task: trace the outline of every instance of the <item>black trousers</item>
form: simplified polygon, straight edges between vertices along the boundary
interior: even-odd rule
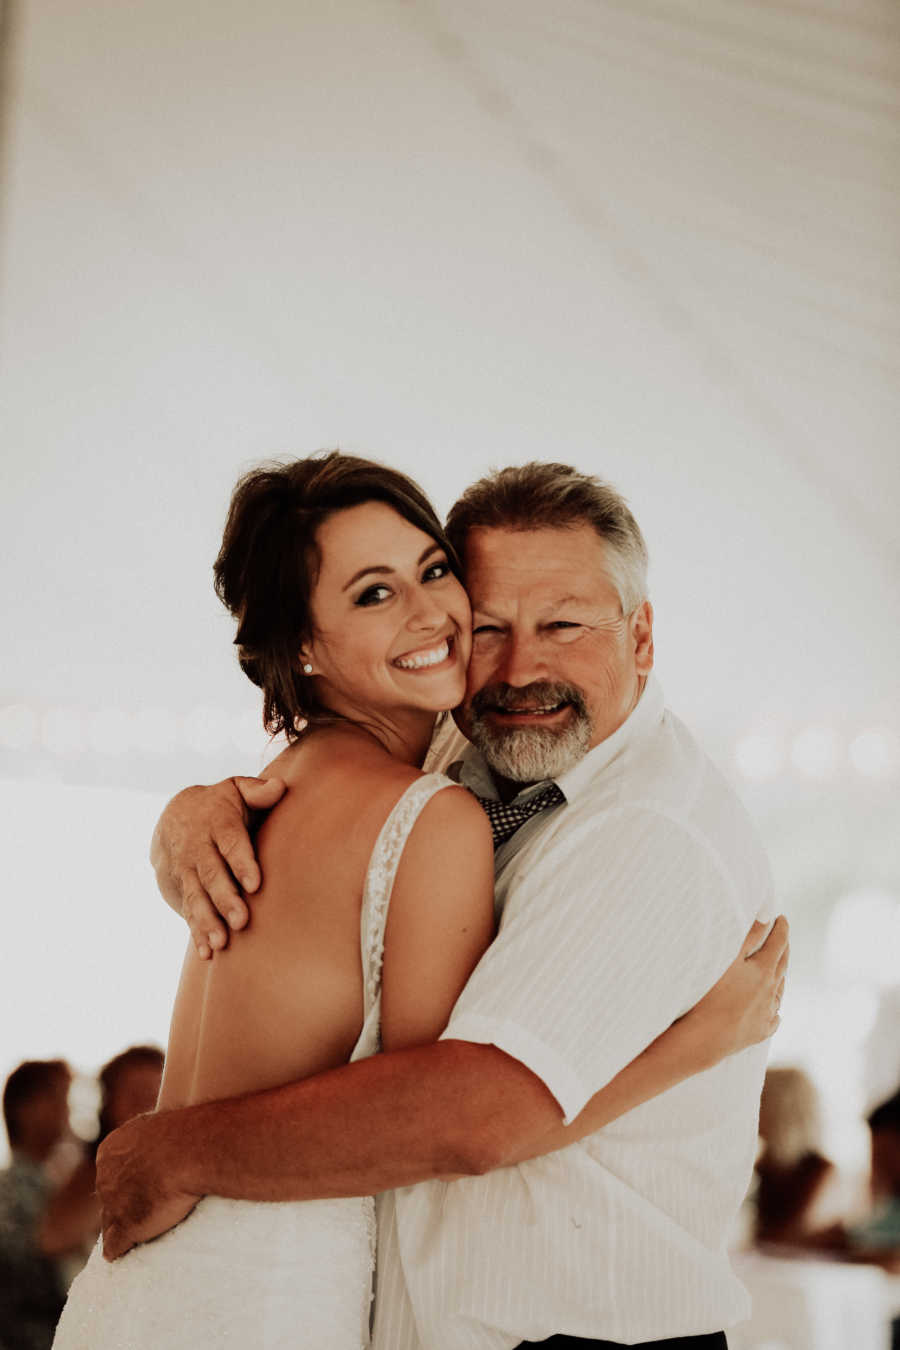
[[[601,1350],[654,1350],[728,1350],[726,1338],[723,1332],[695,1336],[679,1337],[640,1343],[628,1347],[616,1342],[558,1334],[539,1342],[522,1342],[517,1350],[525,1350],[529,1347],[538,1346],[551,1350]]]

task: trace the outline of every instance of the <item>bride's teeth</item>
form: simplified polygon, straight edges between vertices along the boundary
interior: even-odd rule
[[[396,663],[401,669],[418,669],[438,664],[447,659],[449,655],[449,641],[445,640],[441,646],[430,651],[421,653],[411,657],[397,658]]]

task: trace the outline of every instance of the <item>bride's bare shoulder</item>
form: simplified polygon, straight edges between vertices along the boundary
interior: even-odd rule
[[[278,808],[283,816],[308,809],[314,802],[320,804],[331,801],[345,817],[353,808],[355,803],[364,803],[379,810],[379,803],[390,803],[421,775],[421,771],[393,757],[371,737],[349,728],[325,727],[303,736],[278,756],[267,768],[267,773],[282,777],[288,786],[288,791]]]

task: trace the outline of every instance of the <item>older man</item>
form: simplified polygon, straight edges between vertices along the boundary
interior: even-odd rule
[[[754,916],[770,904],[767,863],[739,802],[679,721],[667,712],[653,675],[652,610],[647,598],[645,542],[624,501],[608,487],[563,465],[531,464],[481,480],[454,506],[447,527],[463,561],[475,622],[467,694],[456,720],[473,744],[452,733],[432,749],[432,767],[444,767],[483,798],[495,831],[500,928],[437,1044],[376,1058],[254,1097],[193,1107],[138,1123],[111,1152],[101,1172],[111,1254],[174,1221],[200,1193],[280,1199],[396,1191],[381,1203],[376,1346],[508,1349],[521,1344],[632,1344],[725,1345],[722,1329],[747,1315],[747,1299],[728,1266],[725,1240],[751,1174],[765,1049],[747,1050],[663,1094],[577,1145],[513,1168],[524,1132],[577,1116],[589,1099],[704,994],[733,959]],[[241,913],[237,896],[210,865],[207,822],[219,809],[222,789],[193,790],[162,817],[156,846],[164,890],[189,899],[200,942],[221,942],[196,883],[203,874],[223,911]],[[249,865],[232,820],[212,830],[239,876]],[[473,1172],[452,1183],[425,1180],[456,1171]],[[784,941],[783,931],[767,959],[776,967]]]

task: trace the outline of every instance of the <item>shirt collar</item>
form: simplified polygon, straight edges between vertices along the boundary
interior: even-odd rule
[[[447,770],[447,776],[471,791],[477,796],[489,800],[500,800],[499,793],[489,769],[480,752],[473,745],[469,744],[460,759],[450,765]],[[508,804],[523,804],[540,791],[544,790],[552,780],[543,780],[523,788]]]
[[[635,707],[620,727],[556,780],[568,801],[572,801],[589,783],[626,749],[643,739],[661,721],[664,710],[664,694],[656,676],[651,673]],[[448,767],[447,775],[480,796],[491,799],[500,798],[495,783],[480,752],[470,743],[461,758]],[[523,790],[514,800],[525,800],[546,785],[546,780]]]
[[[642,741],[660,722],[664,713],[664,696],[660,683],[652,672],[635,707],[618,729],[592,749],[576,764],[559,777],[558,784],[570,802],[599,774],[624,752]]]
[[[469,743],[466,747],[461,758],[450,765],[447,770],[447,775],[456,782],[467,788],[478,796],[490,799],[499,799],[499,794],[491,774],[482,756],[475,746]]]

